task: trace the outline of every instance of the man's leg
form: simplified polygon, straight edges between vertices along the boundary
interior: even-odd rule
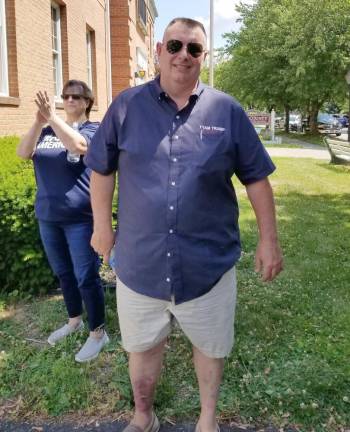
[[[129,353],[129,372],[134,395],[135,411],[134,417],[130,424],[139,426],[143,430],[150,424],[152,417],[154,395],[156,386],[162,368],[164,349],[166,338],[156,346],[142,353]]]
[[[149,297],[135,292],[127,287],[117,276],[116,280],[117,284],[117,301],[118,315],[123,346],[129,354],[129,372],[134,395],[135,407],[135,414],[131,424],[139,427],[144,431],[151,423],[155,389],[161,371],[163,359],[165,342],[171,329],[171,315],[168,309],[170,302]],[[152,430],[159,428],[158,419],[152,426]]]
[[[201,432],[214,432],[217,430],[216,414],[216,407],[218,399],[220,386],[223,372],[224,362],[224,358],[211,358],[206,356],[195,347],[193,347],[193,359],[199,386],[201,406],[201,412],[198,423]]]
[[[201,405],[201,413],[198,425],[200,432],[215,432],[217,427],[215,416],[220,384],[222,378],[224,359],[232,350],[234,335],[234,315],[236,299],[236,284],[235,269],[233,268],[226,272],[213,288],[206,294],[193,300],[177,305],[172,305],[171,311],[176,318],[181,327],[193,345],[193,356],[195,368],[199,385]]]

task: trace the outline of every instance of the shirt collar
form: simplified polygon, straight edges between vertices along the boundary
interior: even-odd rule
[[[160,83],[160,75],[159,75],[152,81],[151,82],[151,90],[154,96],[159,100],[166,100],[168,96],[166,92],[161,88]],[[191,100],[198,99],[200,95],[201,95],[205,88],[205,85],[199,80],[197,86],[195,90],[191,95],[189,99]]]

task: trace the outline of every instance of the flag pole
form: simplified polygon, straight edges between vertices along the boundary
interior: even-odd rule
[[[213,87],[214,83],[214,0],[210,0],[210,42],[209,63],[209,84],[212,88]]]

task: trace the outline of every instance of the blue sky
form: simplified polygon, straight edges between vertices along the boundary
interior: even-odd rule
[[[172,18],[179,16],[189,17],[203,22],[209,34],[210,0],[155,0],[155,2],[159,15],[155,22],[155,42],[162,40],[163,31]],[[239,0],[214,0],[214,47],[217,48],[223,46],[225,42],[222,36],[223,33],[238,29],[239,25],[236,21],[238,17],[235,7]],[[252,3],[254,0],[245,0],[244,3]]]

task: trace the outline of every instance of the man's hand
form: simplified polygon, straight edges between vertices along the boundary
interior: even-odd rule
[[[102,175],[92,170],[90,184],[91,201],[94,221],[94,230],[91,241],[91,245],[96,252],[103,257],[103,261],[107,264],[109,260],[111,250],[115,242],[115,234],[112,228],[112,202],[115,185],[115,171],[108,175]]]
[[[260,272],[263,281],[271,281],[280,273],[283,268],[283,259],[281,249],[279,245],[277,232],[275,212],[275,208],[272,190],[268,179],[266,178],[246,186],[247,193],[255,213],[259,230],[259,240],[256,253],[255,262],[255,271]]]
[[[35,104],[36,104],[41,115],[46,121],[47,122],[55,116],[55,111],[54,104],[50,99],[46,91],[45,90],[44,95],[40,90],[36,95]]]
[[[91,240],[91,247],[95,250],[97,254],[103,257],[103,263],[108,264],[111,251],[114,245],[115,241],[115,234],[111,228],[102,227],[102,229],[99,229],[95,227],[93,233]]]
[[[264,241],[260,240],[257,247],[255,259],[255,271],[261,274],[261,277],[264,282],[271,281],[283,270],[283,258],[281,249],[277,241]]]

